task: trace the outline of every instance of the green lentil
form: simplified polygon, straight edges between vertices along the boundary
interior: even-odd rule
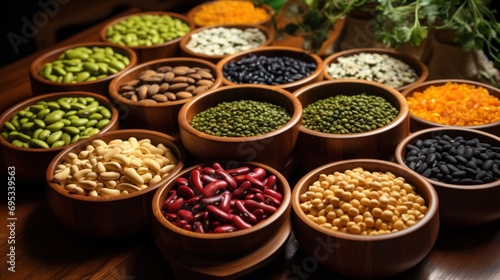
[[[194,116],[191,122],[192,127],[200,131],[211,135],[225,137],[245,137],[261,135],[275,130],[287,123],[291,117],[289,113],[283,108],[277,105],[265,102],[261,102],[252,100],[238,100],[240,101],[222,102],[213,107],[199,113]]]
[[[399,113],[398,109],[382,97],[363,93],[358,95],[338,95],[329,97],[310,104],[303,109],[303,119],[302,124],[307,128],[320,132],[336,134],[348,134],[365,132],[380,128],[388,124],[394,120]]]

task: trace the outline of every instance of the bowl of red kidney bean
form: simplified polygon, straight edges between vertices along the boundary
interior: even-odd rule
[[[154,216],[152,228],[156,244],[160,251],[169,262],[175,263],[182,257],[194,257],[206,260],[234,260],[251,254],[270,241],[273,235],[277,233],[290,222],[290,202],[291,192],[289,184],[283,175],[276,170],[260,163],[228,160],[207,162],[186,168],[158,189],[154,196],[152,205]]]
[[[434,186],[439,196],[441,223],[456,226],[475,226],[493,222],[500,219],[500,205],[497,200],[500,195],[500,138],[496,135],[474,129],[451,127],[438,127],[421,130],[411,134],[401,142],[396,149],[395,157],[398,163],[408,170],[412,170],[418,173]]]

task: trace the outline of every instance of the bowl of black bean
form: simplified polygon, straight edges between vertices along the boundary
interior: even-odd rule
[[[416,171],[433,185],[438,194],[440,203],[440,214],[442,223],[453,226],[477,226],[500,220],[500,205],[497,200],[500,195],[500,137],[483,131],[467,128],[445,127],[436,127],[421,130],[411,134],[398,145],[395,154],[397,162],[405,168]]]
[[[248,84],[262,84],[281,88],[286,90],[292,92],[304,86],[323,80],[323,63],[321,58],[317,54],[309,53],[299,48],[280,46],[264,46],[253,49],[236,53],[228,56],[220,60],[217,64],[218,71],[223,77],[223,85]]]

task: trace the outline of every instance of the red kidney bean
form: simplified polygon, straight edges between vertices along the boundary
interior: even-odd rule
[[[237,230],[236,228],[230,225],[221,225],[217,227],[215,227],[213,232],[216,233],[225,233],[232,232]]]
[[[242,201],[236,201],[235,203],[235,207],[240,213],[240,215],[243,219],[252,224],[256,224],[258,221],[258,219],[247,209]]]
[[[180,219],[176,221],[176,225],[179,227],[183,228],[184,226],[189,224],[187,220]]]
[[[193,226],[190,224],[186,224],[188,225],[184,225],[182,228],[189,231],[193,231]]]
[[[184,201],[185,202],[181,205],[186,208],[190,208],[194,207],[194,205],[198,204],[202,197],[201,195],[198,195]]]
[[[202,168],[202,174],[211,175],[215,175],[215,169],[214,169],[210,167],[206,167]]]
[[[247,190],[251,188],[251,183],[248,181],[244,181],[244,182],[240,184],[239,188],[238,188],[232,193],[232,197],[235,198],[240,199],[238,198],[243,198],[243,196],[249,191]]]
[[[245,200],[250,199],[255,199],[255,194],[253,193],[250,193],[246,194],[244,198]]]
[[[252,214],[254,214],[258,220],[263,220],[263,219],[265,215],[265,214],[264,210],[259,208],[260,209],[256,209],[252,211]]]
[[[262,209],[266,214],[270,215],[276,212],[276,207],[262,203],[252,200],[246,200],[242,203],[251,211],[252,211],[256,209]]]
[[[257,178],[250,175],[250,174],[246,174],[248,175],[245,175],[245,180],[249,181],[252,185],[259,188],[260,189],[264,189],[265,187],[265,186],[260,180],[262,179],[257,179]]]
[[[172,213],[177,213],[181,208],[185,201],[184,198],[180,197],[179,197],[173,201],[168,207],[167,210]]]
[[[226,170],[226,172],[233,176],[241,175],[245,175],[251,172],[251,169],[249,167],[245,166],[246,167],[240,167],[228,170]]]
[[[201,178],[202,182],[206,184],[217,181],[218,179],[216,177],[212,177],[212,176],[206,174],[202,174],[200,178]]]
[[[244,182],[245,180],[245,175],[247,174],[239,174],[241,175],[237,175],[233,177],[238,184],[240,184]]]
[[[175,222],[179,217],[177,214],[173,213],[165,213],[164,215],[167,220],[171,222]]]
[[[235,180],[230,174],[223,170],[219,169],[217,170],[215,170],[215,174],[221,179],[227,182],[228,187],[234,190],[237,186],[237,182]]]
[[[275,175],[270,175],[267,179],[266,183],[265,184],[266,188],[271,189],[276,183],[277,179]]]
[[[202,193],[204,197],[210,197],[219,193],[224,190],[225,190],[228,185],[226,181],[222,180],[218,180],[214,182],[212,182],[210,183],[203,188]]]
[[[212,168],[215,169],[220,169],[224,170],[224,168],[218,163],[216,162],[212,164]]]
[[[171,193],[169,197],[165,200],[162,207],[163,209],[167,209],[172,203],[176,198],[177,200],[177,192],[175,191],[172,192],[174,193]]]
[[[208,211],[214,216],[222,220],[230,223],[233,215],[223,211],[217,207],[213,205],[208,205],[207,208]]]
[[[179,178],[176,178],[175,183],[180,186],[181,185],[189,185],[189,180],[185,178],[181,177],[177,177]]]
[[[177,192],[182,196],[187,199],[189,199],[195,196],[194,190],[189,187],[190,186],[185,185],[181,185],[177,188]]]
[[[203,226],[202,222],[198,221],[195,221],[193,225],[194,231],[197,232],[201,233],[205,233],[205,230]]]
[[[196,212],[196,214],[194,214],[194,220],[197,221],[202,221],[204,219],[205,213],[207,211],[200,211]],[[195,205],[198,206],[200,205]],[[192,212],[194,213],[194,211]]]
[[[237,215],[234,215],[232,218],[232,222],[235,226],[237,228],[241,230],[241,229],[245,229],[253,227],[252,226],[252,225],[248,223],[241,217]]]
[[[225,193],[222,193],[211,197],[207,197],[200,200],[200,206],[204,209],[209,205],[219,205],[222,198],[222,195]]]
[[[182,209],[178,211],[178,215],[183,219],[189,222],[189,223],[193,223],[195,220],[194,216],[192,212],[188,210],[187,210]]]
[[[196,190],[197,193],[202,193],[203,191],[203,183],[200,178],[201,174],[200,170],[196,169],[192,170],[194,171],[191,171],[189,178],[191,180],[191,184],[193,184],[193,189]]]
[[[254,200],[261,202],[265,202],[265,198],[263,194],[258,192],[256,193],[255,194],[255,198]]]
[[[228,192],[224,192],[220,201],[219,208],[220,209],[225,212],[229,213],[231,205],[230,206],[231,198],[231,194]]]
[[[266,189],[264,189],[263,193],[266,195],[271,196],[281,201],[283,200],[283,195],[278,192],[268,188]]]
[[[251,188],[247,191],[249,191],[249,193],[253,193],[254,194],[258,193],[263,194],[263,191],[257,188]]]
[[[279,207],[281,205],[281,201],[274,197],[266,194],[264,194],[264,201],[262,202],[266,202],[266,203],[275,207]]]
[[[266,170],[260,167],[255,167],[252,172],[247,175],[249,175],[259,180],[263,180],[266,174]]]

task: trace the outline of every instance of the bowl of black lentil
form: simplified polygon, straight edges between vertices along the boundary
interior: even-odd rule
[[[418,173],[433,185],[439,195],[441,223],[456,226],[477,226],[500,220],[500,205],[497,200],[500,195],[500,136],[469,128],[445,127],[435,127],[418,131],[413,133],[400,142],[395,153],[396,161],[406,169],[410,169]]]
[[[294,92],[303,107],[302,120],[295,150],[299,166],[306,172],[324,164],[340,160],[358,158],[371,158],[385,160],[392,160],[396,146],[409,134],[409,110],[405,98],[395,89],[376,82],[350,79],[339,79],[335,80],[327,80],[306,86]]]
[[[259,162],[270,166],[278,170],[282,170],[291,157],[299,131],[302,115],[302,106],[296,97],[287,91],[282,89],[265,85],[250,84],[246,85],[238,85],[226,86],[211,90],[205,94],[194,97],[185,103],[181,108],[178,115],[179,129],[181,142],[193,161],[228,160],[239,160]]]
[[[299,48],[280,46],[264,46],[236,53],[228,56],[220,60],[217,64],[218,73],[223,77],[223,85],[250,84],[262,84],[277,87],[292,92],[304,86],[323,80],[323,63],[321,58],[317,54],[309,53]]]

